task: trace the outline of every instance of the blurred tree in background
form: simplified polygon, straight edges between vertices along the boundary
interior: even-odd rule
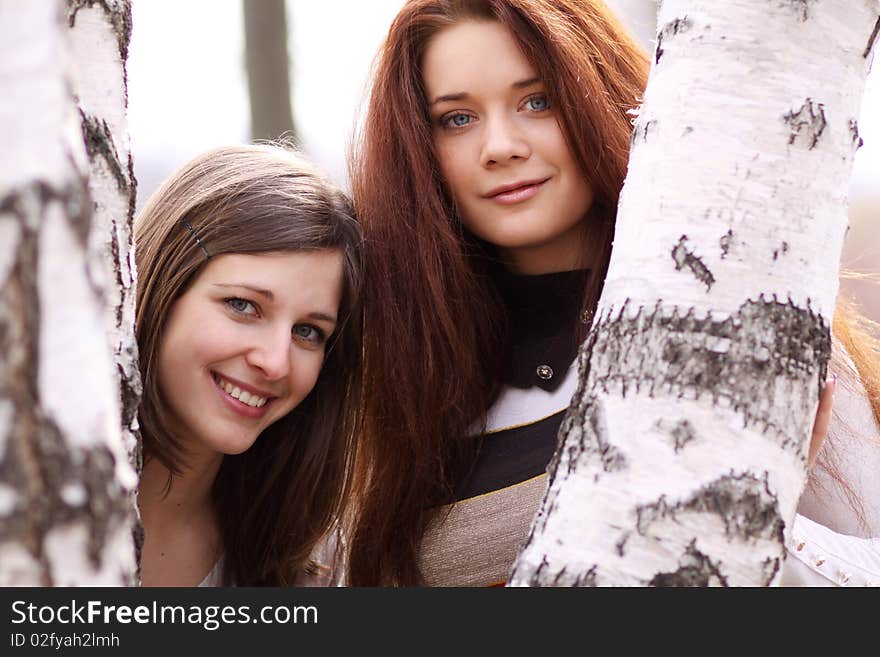
[[[245,40],[245,57],[250,104],[251,126],[251,139],[274,139],[284,134],[298,142],[291,106],[290,68],[287,42],[288,24],[286,13],[285,0],[243,0],[243,9]]]

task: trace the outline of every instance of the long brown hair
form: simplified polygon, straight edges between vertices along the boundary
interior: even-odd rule
[[[504,326],[486,256],[486,248],[463,227],[439,171],[421,73],[421,58],[432,35],[460,20],[494,20],[507,27],[547,87],[561,129],[596,198],[586,221],[588,243],[598,253],[584,305],[591,310],[599,297],[610,254],[617,203],[627,164],[632,126],[627,112],[637,105],[647,79],[648,59],[600,0],[410,0],[397,15],[377,60],[367,113],[352,156],[351,178],[355,203],[365,231],[365,425],[358,467],[358,486],[350,548],[350,582],[355,585],[416,584],[421,581],[417,558],[422,533],[471,457],[474,441],[466,439],[469,427],[484,416],[497,391]]]
[[[348,198],[295,152],[273,145],[219,147],[200,156],[175,171],[152,196],[135,222],[136,261],[138,272],[136,331],[144,390],[139,414],[145,459],[155,458],[174,474],[186,467],[186,453],[179,439],[169,431],[168,407],[158,383],[157,364],[165,327],[173,305],[195,280],[209,258],[228,253],[253,253],[338,249],[343,255],[343,286],[338,325],[328,344],[324,364],[313,390],[292,412],[267,428],[250,449],[238,455],[224,457],[212,489],[224,554],[224,581],[241,585],[280,585],[292,582],[297,573],[308,567],[308,554],[338,515],[353,465],[355,435],[359,432],[362,321],[360,301],[362,282],[361,232]]]

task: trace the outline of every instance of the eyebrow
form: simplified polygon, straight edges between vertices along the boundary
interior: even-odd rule
[[[318,312],[308,314],[309,318],[317,320],[322,320],[335,325],[338,319],[334,316],[331,316],[324,313]]]
[[[213,285],[220,288],[241,288],[246,289],[264,298],[270,302],[274,301],[275,295],[269,290],[242,283],[236,284],[223,284],[217,283]],[[312,319],[325,321],[335,325],[337,322],[337,317],[321,312],[314,312],[306,316]]]
[[[440,96],[431,101],[430,106],[433,106],[442,102],[463,100],[469,98],[470,94],[463,92],[448,94]],[[537,76],[515,82],[510,86],[515,89],[519,89],[526,88],[542,81],[539,77]]]
[[[234,284],[223,284],[217,283],[213,286],[223,288],[243,288],[263,297],[269,301],[274,301],[274,294],[269,290],[252,286],[244,283]]]

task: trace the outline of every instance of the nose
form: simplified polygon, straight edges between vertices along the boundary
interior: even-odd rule
[[[290,330],[282,327],[260,333],[259,340],[245,353],[248,364],[258,369],[267,380],[274,381],[287,377],[291,369],[291,352],[292,346]]]
[[[483,122],[483,140],[481,152],[481,163],[483,167],[488,167],[506,163],[512,160],[527,159],[531,153],[530,145],[524,133],[517,124],[516,118],[505,115],[487,116]]]

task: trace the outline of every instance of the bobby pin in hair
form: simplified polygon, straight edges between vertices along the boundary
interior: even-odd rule
[[[210,259],[211,256],[207,249],[202,242],[197,233],[190,223],[187,221],[183,221],[183,223],[192,235],[198,245],[204,253],[207,259]]]

